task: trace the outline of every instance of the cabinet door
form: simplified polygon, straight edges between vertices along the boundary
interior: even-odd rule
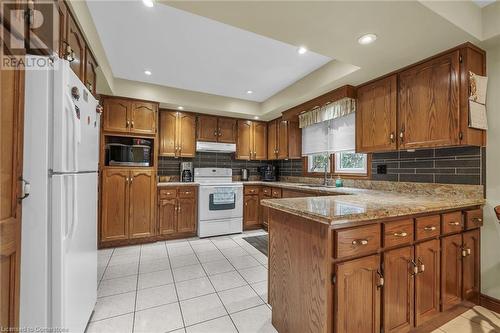
[[[227,143],[236,143],[237,129],[236,131],[237,126],[237,122],[236,119],[226,118],[218,118],[218,142]]]
[[[130,131],[134,133],[141,134],[156,134],[157,110],[157,104],[149,102],[144,102],[134,101],[131,105],[130,127]]]
[[[288,159],[289,155],[288,129],[288,121],[280,120],[278,122],[278,134],[277,138],[278,142],[277,144],[278,150],[278,159]]]
[[[198,116],[197,123],[197,140],[202,141],[212,142],[216,142],[219,134],[217,124],[217,117],[211,116]]]
[[[194,115],[186,113],[179,113],[178,120],[178,143],[180,148],[178,154],[179,156],[184,157],[195,157],[196,151],[196,119]]]
[[[177,219],[177,199],[159,199],[159,207],[158,212],[159,216],[158,221],[159,225],[158,229],[159,235],[168,235],[176,233]]]
[[[177,232],[182,233],[196,233],[197,217],[197,204],[195,198],[184,198],[180,197],[182,198],[178,198],[178,207],[177,228]]]
[[[396,125],[397,103],[397,74],[389,77],[359,88],[357,92],[356,129],[356,150],[359,152],[370,152],[396,150]]]
[[[155,198],[156,188],[155,183],[156,179],[154,171],[148,170],[131,170],[129,201],[129,238],[134,238],[149,237],[155,234],[154,228],[155,214]]]
[[[129,230],[128,221],[128,215],[129,211],[128,207],[129,187],[129,171],[126,169],[105,169],[102,176],[101,211],[101,242],[107,241],[128,239]]]
[[[176,156],[177,150],[177,128],[177,112],[171,111],[160,111],[160,118],[159,139],[160,143],[159,150],[159,155],[172,157]]]
[[[70,63],[71,68],[79,78],[82,81],[84,81],[85,69],[85,43],[84,39],[76,22],[68,10],[67,19],[67,31],[66,35],[68,44],[72,51],[72,55],[73,59]]]
[[[0,74],[0,147],[2,147],[0,162],[0,260],[0,327],[6,331],[11,327],[17,327],[19,323],[19,293],[21,249],[21,201],[17,199],[21,195],[21,183],[23,164],[23,140],[24,88],[24,70],[7,70],[1,69]],[[8,44],[2,39],[3,34],[0,38],[0,64],[9,57]]]
[[[243,216],[244,228],[254,227],[260,225],[259,212],[259,195],[244,195],[244,212]]]
[[[400,74],[399,105],[399,144],[401,148],[412,148],[442,146],[458,144],[459,140],[459,50],[414,67],[405,71]]]
[[[372,333],[380,333],[380,278],[379,274],[380,262],[380,257],[376,255],[366,257],[337,264],[334,267],[336,276],[334,309],[336,310],[334,329],[335,333],[351,333],[355,332]]]
[[[440,288],[440,273],[439,240],[433,240],[415,245],[415,258],[419,272],[415,277],[415,295],[416,299],[415,304],[415,321],[416,326],[419,326],[426,321],[430,319],[435,315],[439,313]]]
[[[443,237],[441,241],[441,269],[442,273],[441,280],[441,290],[442,310],[444,311],[461,302],[462,288],[462,234],[457,234],[451,236]]]
[[[250,160],[253,154],[252,131],[252,122],[248,121],[238,120],[237,150],[236,154],[236,158],[239,159]]]
[[[388,251],[383,254],[384,264],[384,274],[385,282],[383,290],[383,304],[384,310],[383,321],[384,331],[389,333],[402,332],[407,332],[413,327],[414,283],[414,278],[412,270],[413,266],[411,262],[414,257],[414,250],[412,245],[399,249]]]
[[[480,275],[480,233],[479,229],[470,231],[463,233],[463,240],[464,256],[462,261],[463,265],[463,298],[472,301],[478,302]]]
[[[129,132],[129,121],[128,119],[131,105],[130,101],[122,99],[114,98],[109,98],[104,100],[103,123],[103,131],[122,132]]]
[[[89,48],[87,46],[86,50],[85,63],[85,85],[90,92],[94,95],[96,95],[96,73],[97,63],[91,52]]]
[[[253,141],[254,147],[253,149],[254,153],[252,159],[257,160],[267,160],[267,124],[262,122],[254,122],[253,127]]]
[[[278,134],[278,130],[277,123],[278,125],[278,120],[274,120],[268,123],[268,143],[267,148],[268,156],[268,160],[273,160],[277,159],[278,155],[278,148],[277,144]]]

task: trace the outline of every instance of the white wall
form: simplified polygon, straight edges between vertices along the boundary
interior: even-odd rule
[[[484,210],[485,218],[485,222],[481,232],[481,254],[482,262],[481,273],[482,293],[500,299],[500,224],[495,215],[493,209],[495,206],[500,205],[500,42],[496,46],[487,49],[487,62],[489,82],[487,100],[488,122],[487,151],[486,156],[487,160],[486,171],[486,190],[487,203]]]

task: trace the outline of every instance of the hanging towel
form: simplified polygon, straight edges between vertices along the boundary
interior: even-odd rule
[[[235,199],[235,193],[234,188],[230,187],[219,187],[215,189],[215,193],[213,195],[213,204],[215,205],[226,204],[230,204],[234,203]]]

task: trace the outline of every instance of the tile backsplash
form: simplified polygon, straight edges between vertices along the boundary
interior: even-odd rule
[[[485,162],[485,149],[480,147],[459,147],[428,149],[409,151],[403,151],[372,154],[372,180],[398,181],[405,182],[444,183],[451,184],[460,184],[483,185],[486,177]],[[387,173],[383,174],[377,173],[377,167],[385,165]]]

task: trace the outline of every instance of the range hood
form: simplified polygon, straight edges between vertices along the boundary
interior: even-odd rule
[[[205,152],[226,153],[234,153],[236,150],[236,144],[227,143],[205,142],[201,141],[197,141],[196,146],[196,151],[199,152]]]

